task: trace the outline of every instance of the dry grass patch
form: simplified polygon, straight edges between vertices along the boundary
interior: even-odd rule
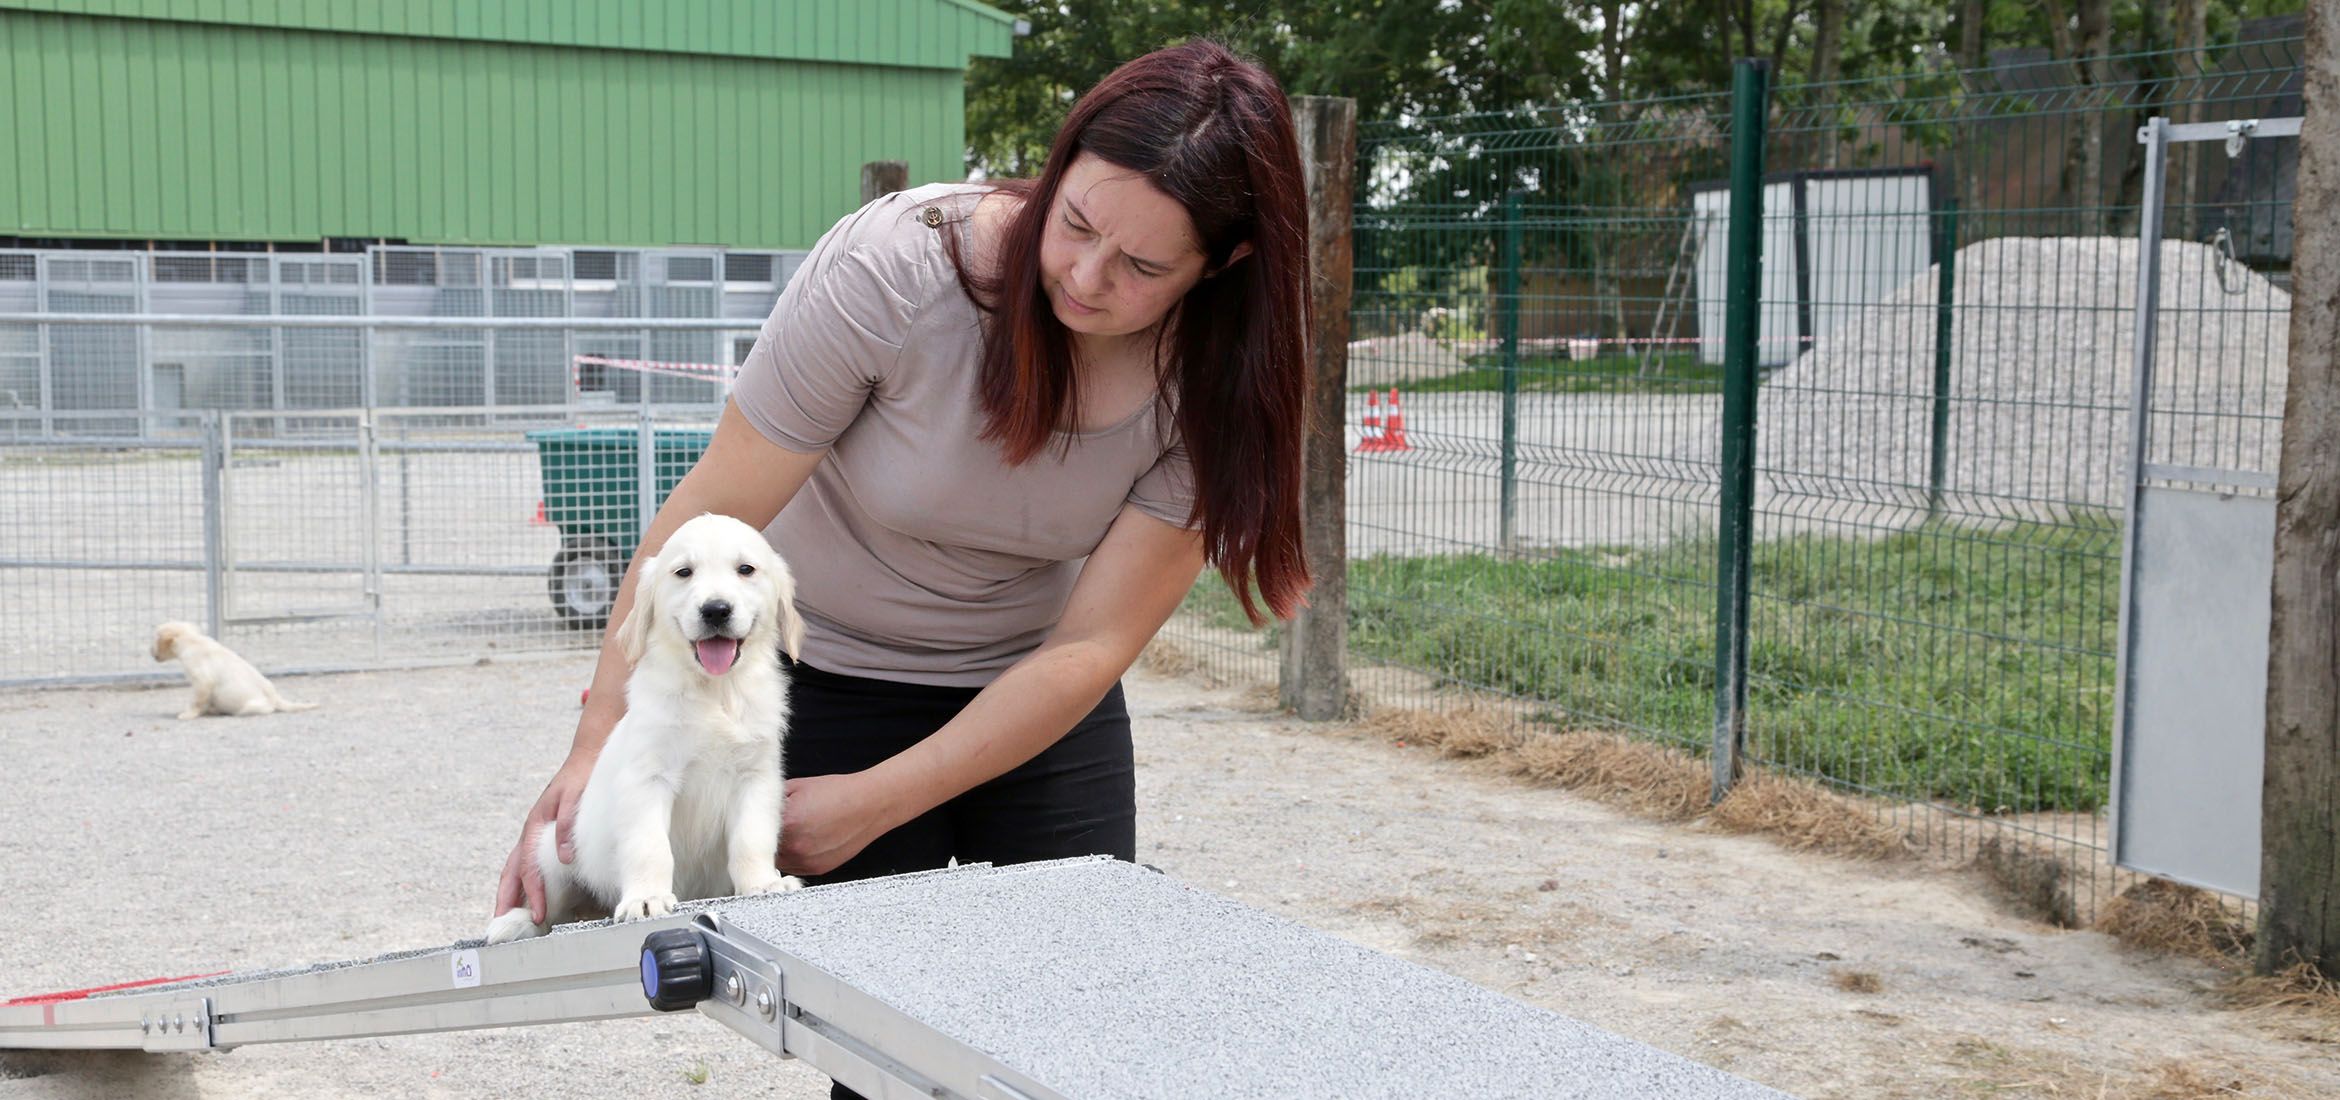
[[[1838,989],[1846,992],[1858,994],[1878,994],[1883,992],[1884,986],[1880,976],[1870,972],[1839,969],[1831,975],[1831,982]]]
[[[1283,711],[1277,688],[1271,684],[1254,684],[1243,689],[1237,698],[1237,704],[1244,709],[1264,713],[1274,714]]]
[[[1378,708],[1357,724],[1360,731],[1393,744],[1434,748],[1446,757],[1461,759],[1481,759],[1499,755],[1518,746],[1517,718],[1507,710],[1487,702],[1472,700],[1441,709]]]
[[[1588,928],[1616,923],[1610,918],[1577,903],[1540,898],[1537,891],[1513,890],[1491,899],[1463,898],[1409,894],[1362,901],[1347,906],[1351,912],[1392,917],[1403,925],[1421,947],[1444,947],[1467,944],[1521,949],[1521,959],[1533,954],[1544,958],[1553,949],[1573,942]]]
[[[2251,933],[2218,897],[2209,891],[2163,879],[2147,878],[2127,888],[2104,907],[2095,927],[2135,949],[2186,956],[2231,965],[2249,948]]]
[[[2126,1094],[2138,1100],[2216,1100],[2220,1098],[2269,1096],[2281,1094],[2265,1091],[2271,1084],[2255,1075],[2224,1066],[2207,1066],[2174,1060],[2161,1063],[2148,1071],[2146,1079]]]
[[[1706,810],[1712,777],[1705,763],[1680,750],[1607,732],[1567,731],[1532,736],[1504,761],[1506,772],[1533,782],[1562,787],[1663,820],[1678,821],[1694,818]]]
[[[1449,758],[1478,761],[1501,773],[1539,784],[1559,787],[1662,821],[1686,821],[1708,814],[1712,777],[1707,762],[1681,749],[1610,732],[1525,730],[1516,709],[1474,698],[1442,709],[1381,708],[1354,726],[1358,733],[1395,744],[1430,748]],[[1713,821],[1729,831],[1767,835],[1794,849],[1871,859],[1900,855],[1909,849],[1907,835],[1872,808],[1808,780],[1758,773],[1742,780],[1720,806],[1712,807]]]
[[[1212,662],[1199,655],[1193,647],[1157,634],[1140,653],[1137,664],[1143,670],[1162,677],[1185,679],[1206,688],[1228,687],[1229,681],[1215,669]]]
[[[1771,773],[1757,773],[1744,776],[1714,809],[1710,819],[1720,827],[1733,832],[1764,834],[1791,848],[1862,859],[1879,859],[1903,855],[1910,849],[1906,834],[1871,808],[1809,780]]]
[[[2299,1028],[2294,1036],[2302,1041],[2340,1046],[2340,984],[2306,961],[2299,961],[2269,976],[2245,975],[2233,979],[2223,993],[2232,1008],[2280,1014]]]
[[[1974,865],[2025,914],[2065,929],[2082,927],[2072,889],[2073,876],[2065,862],[2010,837],[1994,836],[1983,839],[1977,846]]]
[[[2281,1011],[2305,1027],[2302,1038],[2323,1043],[2340,1043],[2340,984],[2311,964],[2299,960],[2271,975],[2247,974],[2255,934],[2217,895],[2202,889],[2162,879],[2147,878],[2127,888],[2109,904],[2095,926],[2130,947],[2149,952],[2199,959],[2234,973],[2222,990],[2222,997],[2233,1009]]]
[[[2253,994],[2254,1003],[2265,1006],[2307,1008],[2333,1013],[2340,1020],[2340,984],[2307,962],[2299,961],[2273,975],[2244,977],[2237,982],[2238,991]]]
[[[1398,745],[1429,747],[1447,758],[1480,761],[1499,773],[1541,784],[1566,788],[1614,805],[1668,820],[1687,820],[1704,811],[1709,785],[1706,765],[1684,752],[1606,732],[1521,730],[1521,718],[1513,709],[1475,698],[1443,709],[1381,708],[1354,726],[1362,734]]]

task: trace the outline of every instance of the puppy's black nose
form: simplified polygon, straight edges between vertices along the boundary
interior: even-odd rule
[[[710,600],[702,605],[700,610],[702,621],[711,626],[720,626],[728,623],[734,608],[727,600]]]

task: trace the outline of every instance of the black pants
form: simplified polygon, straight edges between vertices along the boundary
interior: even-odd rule
[[[814,885],[944,867],[951,860],[1002,864],[1097,854],[1135,861],[1134,769],[1130,722],[1118,683],[1085,718],[1037,757],[882,836],[840,867],[805,880]],[[908,684],[836,674],[799,663],[791,664],[791,713],[782,762],[787,776],[839,774],[867,769],[916,744],[956,716],[979,689]],[[831,1100],[861,1100],[854,1091],[833,1084]]]

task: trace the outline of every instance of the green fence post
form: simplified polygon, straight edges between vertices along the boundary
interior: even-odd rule
[[[1938,272],[1938,284],[1931,419],[1931,449],[1929,463],[1929,519],[1938,519],[1942,514],[1949,424],[1950,377],[1955,294],[1955,259],[1958,237],[1958,204],[1954,195],[1945,201],[1935,233],[1935,260]]]
[[[1730,195],[1727,246],[1724,401],[1722,430],[1716,638],[1716,692],[1711,799],[1719,803],[1738,775],[1745,726],[1754,457],[1761,280],[1763,158],[1768,99],[1768,62],[1743,58],[1734,65]]]
[[[1519,354],[1523,191],[1513,190],[1505,195],[1500,294],[1501,314],[1501,447],[1499,547],[1507,553],[1513,550],[1516,512],[1516,458],[1518,431],[1517,401]]]

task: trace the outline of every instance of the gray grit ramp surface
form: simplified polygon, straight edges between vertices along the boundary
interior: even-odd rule
[[[1775,1100],[1785,1094],[1195,889],[1132,864],[1098,858],[907,879],[881,893],[817,890],[717,907],[728,927],[763,940],[927,1025],[1079,1100],[1201,1096],[1412,1100],[1423,1095],[1538,1098]]]
[[[1001,867],[978,865],[807,889],[789,894],[691,903],[679,912],[711,911],[727,929],[764,941],[903,1014],[1076,1100],[1209,1096],[1339,1100],[1457,1096],[1546,1100],[1781,1100],[1786,1094],[1193,888],[1137,865],[1096,857]],[[471,940],[443,947],[121,991],[123,995],[248,982],[479,946]],[[608,922],[556,928],[555,936]]]

